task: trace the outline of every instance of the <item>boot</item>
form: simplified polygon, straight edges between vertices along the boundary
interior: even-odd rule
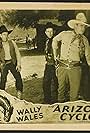
[[[19,90],[17,90],[17,98],[21,100],[22,98],[22,92]]]

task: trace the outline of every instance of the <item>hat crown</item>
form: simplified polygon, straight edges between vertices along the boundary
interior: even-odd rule
[[[45,25],[45,29],[50,28],[54,28],[54,24],[53,26],[52,22],[47,22],[46,27]]]
[[[2,34],[4,32],[8,32],[9,35],[12,31],[11,29],[9,32],[5,25],[2,25],[0,28],[0,34]]]
[[[85,17],[84,13],[78,13],[76,16],[76,20],[82,21],[82,22],[86,23],[87,22],[86,15]]]
[[[6,29],[5,25],[2,25],[0,28],[0,33],[7,32],[8,32],[7,27]]]

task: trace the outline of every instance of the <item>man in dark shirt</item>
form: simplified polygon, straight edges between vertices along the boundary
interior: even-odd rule
[[[46,26],[45,35],[46,33],[47,39],[45,49],[45,55],[46,61],[44,74],[43,83],[44,99],[44,103],[49,104],[57,102],[57,95],[58,81],[56,76],[55,65],[53,53],[52,46],[52,41],[54,33],[53,26],[51,23],[47,23]]]

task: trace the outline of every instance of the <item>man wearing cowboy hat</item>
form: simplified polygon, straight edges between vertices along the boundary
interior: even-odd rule
[[[17,91],[17,96],[20,100],[21,99],[21,95],[23,90],[23,85],[21,76],[20,72],[21,68],[21,58],[20,53],[16,44],[13,40],[9,40],[8,36],[12,31],[13,30],[8,31],[6,27],[4,26],[6,25],[2,25],[0,28],[0,32],[2,40],[2,44],[4,51],[4,59],[5,63],[3,64],[3,68],[1,72],[1,84],[0,88],[3,90],[5,90],[6,80],[7,82],[7,76],[9,71],[10,69],[10,71],[13,75],[16,81],[16,85],[15,83]]]
[[[82,34],[85,32],[85,28],[90,26],[90,25],[86,23],[87,21],[85,16],[84,13],[78,13],[75,20],[69,20],[67,24],[73,30],[69,31],[64,31],[60,33],[55,37],[54,37],[52,45],[53,49],[54,57],[55,61],[59,60],[59,66],[57,72],[58,80],[59,84],[58,93],[58,101],[61,102],[65,102],[65,95],[67,95],[69,94],[64,91],[68,88],[69,89],[69,93],[70,101],[74,101],[78,99],[78,92],[80,87],[81,73],[82,75],[81,65],[83,57],[85,56],[87,63],[90,67],[90,47],[87,38]],[[60,47],[60,52],[58,53],[57,54],[58,46]]]

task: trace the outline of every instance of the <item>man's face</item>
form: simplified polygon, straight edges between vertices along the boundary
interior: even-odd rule
[[[46,34],[48,38],[52,38],[53,34],[53,28],[47,28],[45,32],[45,34]]]
[[[4,40],[4,42],[8,40],[8,32],[4,32],[1,34],[2,40],[3,42]]]
[[[74,29],[77,34],[83,34],[84,33],[86,28],[84,24],[77,23],[79,24],[75,24]]]

